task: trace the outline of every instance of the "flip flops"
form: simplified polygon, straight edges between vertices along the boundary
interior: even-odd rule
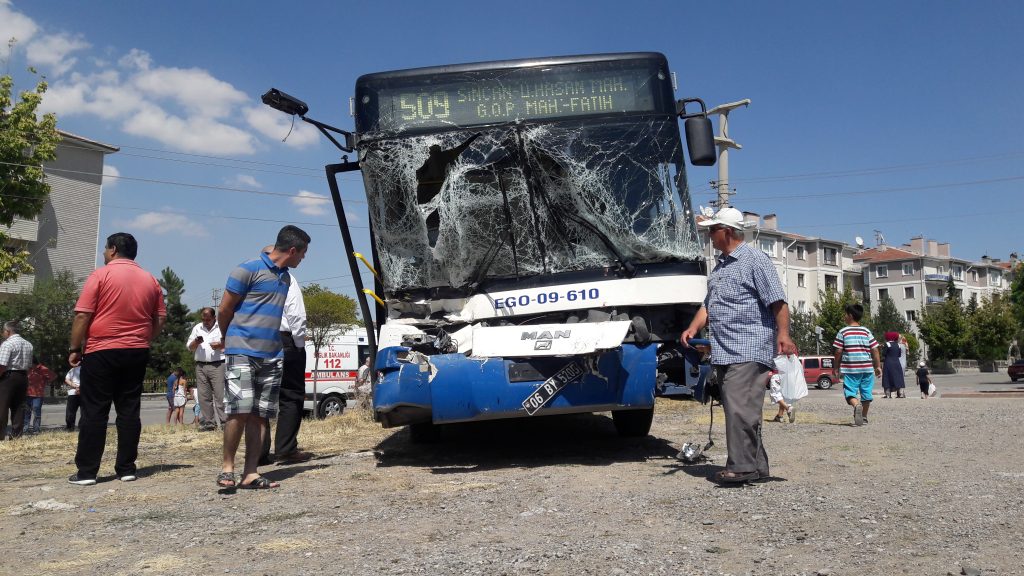
[[[258,476],[257,478],[248,483],[242,483],[238,484],[238,488],[243,489],[260,490],[277,488],[281,486],[279,482],[273,482],[262,476]]]
[[[238,487],[235,476],[232,472],[223,472],[218,474],[216,482],[219,487],[229,489]]]

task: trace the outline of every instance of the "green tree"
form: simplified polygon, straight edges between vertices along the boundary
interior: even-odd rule
[[[797,347],[801,355],[805,356],[814,353],[818,350],[815,317],[813,313],[796,310],[791,313],[790,326],[790,335]]]
[[[918,326],[922,339],[929,345],[929,357],[934,360],[947,360],[964,357],[968,341],[968,324],[966,314],[960,301],[955,295],[951,295],[944,302],[923,308],[918,321]]]
[[[35,356],[57,374],[67,369],[67,352],[75,306],[81,286],[68,269],[57,272],[52,279],[37,282],[33,289],[22,293],[14,297],[9,305],[9,317],[20,320],[23,325],[23,336],[33,345]]]
[[[909,323],[899,311],[890,297],[886,296],[879,300],[878,310],[872,315],[871,322],[871,328],[877,339],[883,337],[886,332],[897,332],[904,335],[911,331]]]
[[[56,126],[56,117],[51,113],[37,117],[36,111],[47,88],[45,80],[39,81],[34,90],[21,92],[18,103],[12,98],[13,80],[10,75],[0,76],[0,283],[15,280],[19,275],[33,270],[29,262],[30,256],[28,251],[13,244],[3,228],[10,226],[15,218],[30,219],[35,217],[43,210],[50,188],[45,180],[42,164],[55,159],[57,145],[60,139]]]
[[[985,298],[975,313],[969,318],[968,336],[974,356],[979,362],[986,363],[996,360],[1006,359],[1009,346],[1015,335],[1015,320],[1009,302],[997,295],[990,299]]]
[[[847,304],[857,302],[850,287],[846,286],[842,293],[831,290],[819,291],[819,298],[814,307],[814,315],[818,326],[823,328],[822,336],[824,343],[822,350],[822,354],[833,354],[832,342],[839,330],[847,325],[845,319],[845,308]],[[870,316],[865,308],[865,317],[861,319],[863,324],[870,325]]]
[[[184,282],[170,267],[162,270],[159,283],[164,292],[167,315],[166,321],[159,335],[152,344],[151,349],[150,363],[147,373],[148,378],[166,377],[171,370],[180,366],[191,374],[193,368],[190,354],[185,344],[186,339],[192,326],[189,308],[181,300],[185,291]]]
[[[356,302],[350,297],[332,292],[315,283],[303,288],[303,296],[307,320],[307,338],[314,346],[314,397],[316,393],[317,371],[319,367],[320,350],[338,335],[358,324],[359,318],[356,309]]]
[[[1016,321],[1015,336],[1019,344],[1024,343],[1024,262],[1018,263],[1014,271],[1014,279],[1011,284],[1010,291],[1011,308]]]

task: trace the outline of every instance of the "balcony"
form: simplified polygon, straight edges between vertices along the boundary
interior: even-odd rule
[[[925,274],[924,277],[926,281],[933,282],[948,282],[951,278],[949,274]]]
[[[927,304],[940,304],[946,301],[946,297],[932,296],[927,296],[926,301]]]

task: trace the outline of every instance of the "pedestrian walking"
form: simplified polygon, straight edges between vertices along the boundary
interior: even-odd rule
[[[783,417],[787,417],[790,423],[795,423],[795,412],[792,406],[786,403],[782,393],[781,382],[781,378],[779,374],[772,374],[769,380],[768,387],[769,396],[772,404],[778,404],[778,412],[771,422],[784,422]]]
[[[858,303],[846,304],[844,311],[847,326],[839,330],[833,343],[835,351],[834,362],[834,376],[838,379],[842,375],[846,402],[853,407],[854,425],[859,426],[868,423],[867,417],[873,397],[872,392],[876,377],[881,375],[878,344],[870,330],[859,323],[863,315],[863,306]]]
[[[156,279],[134,262],[138,249],[138,243],[131,234],[119,232],[107,237],[103,254],[105,265],[92,273],[87,279],[77,302],[71,332],[68,362],[72,366],[81,365],[81,417],[75,461],[78,471],[68,479],[71,484],[95,485],[105,445],[111,403],[116,411],[117,449],[114,470],[120,481],[136,481],[136,463],[141,426],[140,411],[141,397],[151,341],[160,331],[165,321],[166,313],[162,291]]]
[[[168,411],[166,417],[166,424],[170,425],[176,414],[177,407],[175,405],[175,396],[179,379],[185,376],[183,368],[179,367],[173,370],[167,378],[165,399],[166,397]]]
[[[65,415],[65,430],[70,432],[75,431],[80,405],[80,380],[81,365],[70,368],[65,377],[65,383],[67,390],[67,395]]]
[[[8,420],[10,415],[10,438],[18,438],[22,434],[25,417],[25,404],[28,387],[28,370],[33,366],[33,346],[19,335],[20,325],[15,320],[3,323],[2,334],[3,341],[0,345],[0,441],[5,440]]]
[[[789,310],[778,274],[769,258],[762,252],[754,249],[743,241],[743,215],[738,209],[728,207],[720,210],[712,217],[697,223],[708,232],[713,247],[720,252],[716,266],[709,276],[707,296],[688,327],[680,336],[684,347],[705,325],[709,326],[712,347],[711,360],[720,386],[725,413],[728,458],[725,467],[715,478],[722,483],[747,482],[770,477],[769,463],[762,437],[763,403],[764,393],[776,355],[796,354],[797,350],[789,334]]]
[[[274,460],[280,464],[291,464],[305,462],[312,458],[313,454],[298,447],[298,436],[304,412],[306,355],[305,351],[306,313],[301,288],[294,274],[289,272],[290,282],[283,311],[280,329],[280,335],[283,348],[283,363],[281,384],[278,400],[278,411],[274,436]],[[271,460],[270,454],[271,444],[270,434],[266,434],[259,465],[269,464]],[[264,247],[263,253],[272,253],[273,246]]]
[[[223,488],[270,489],[280,485],[260,475],[258,465],[262,450],[263,435],[268,433],[268,420],[276,415],[282,374],[283,350],[280,334],[281,319],[290,283],[289,268],[298,267],[306,253],[311,238],[299,228],[290,225],[280,229],[272,252],[237,266],[229,276],[218,314],[218,323],[224,335],[226,364],[225,412],[227,416],[224,437],[222,472],[217,476],[217,484]],[[243,434],[247,440],[243,473],[237,481],[233,470],[235,456]]]
[[[932,382],[929,372],[924,361],[920,361],[916,373],[917,383],[918,381],[922,399],[927,399],[930,395],[930,389]]]
[[[199,407],[201,418],[200,431],[210,431],[222,427],[226,421],[224,409],[224,393],[225,375],[222,334],[216,319],[216,311],[210,307],[204,307],[201,311],[201,322],[194,326],[186,342],[188,349],[194,353],[195,369],[195,382],[199,395]]]
[[[902,362],[903,350],[899,344],[899,333],[890,331],[885,333],[886,344],[884,349],[882,361],[883,367],[882,380],[886,398],[890,398],[894,393],[899,398],[905,398],[905,386],[904,371]]]
[[[26,405],[23,429],[24,433],[40,433],[41,426],[42,407],[47,385],[55,379],[56,375],[34,356],[32,360],[33,365],[28,372],[28,383]]]

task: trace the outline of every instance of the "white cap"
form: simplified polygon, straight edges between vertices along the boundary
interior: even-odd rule
[[[698,222],[698,226],[705,227],[705,228],[717,225],[723,225],[738,230],[744,230],[744,220],[743,215],[738,209],[731,207],[727,207],[720,210],[711,217],[702,221]]]
[[[920,361],[919,363],[919,367],[925,367],[926,363],[924,361]]]

